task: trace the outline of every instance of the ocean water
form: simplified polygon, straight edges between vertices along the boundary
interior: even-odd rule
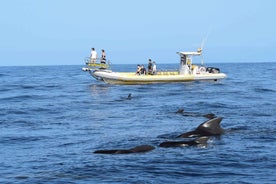
[[[276,63],[235,63],[233,64],[212,64],[226,74],[228,78],[215,82],[196,82],[165,84],[141,85],[110,85],[95,80],[87,73],[81,71],[82,66],[42,66],[20,67],[0,67],[0,166],[0,183],[276,183],[276,114]],[[207,118],[199,116],[185,116],[174,113],[183,107],[188,112],[205,114],[213,113],[224,118],[221,123],[226,132],[218,137],[211,137],[206,146],[173,148],[159,148],[158,144],[167,140],[174,140],[175,136],[194,129]],[[97,149],[127,149],[143,144],[155,146],[154,150],[146,153],[119,155],[108,155],[92,154]],[[114,65],[113,70],[135,70],[136,65]],[[126,99],[129,93],[133,94],[131,100]],[[158,68],[167,68],[164,64]],[[177,66],[167,65],[173,68]]]

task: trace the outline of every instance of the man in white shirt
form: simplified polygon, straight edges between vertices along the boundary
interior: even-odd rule
[[[92,63],[96,63],[97,55],[97,51],[96,53],[95,48],[93,48],[91,49],[90,62]]]
[[[156,64],[154,60],[152,70],[153,75],[156,75],[157,73]]]

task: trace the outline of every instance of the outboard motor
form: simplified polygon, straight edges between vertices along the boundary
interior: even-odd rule
[[[220,69],[219,68],[211,67],[207,67],[206,71],[209,73],[220,73]]]

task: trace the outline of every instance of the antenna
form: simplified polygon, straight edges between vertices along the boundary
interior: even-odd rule
[[[198,51],[201,55],[201,65],[205,64],[204,63],[203,57],[203,53],[202,52],[205,44],[208,38],[210,33],[210,28],[207,34],[203,40],[202,40],[200,48],[198,48],[197,53]]]

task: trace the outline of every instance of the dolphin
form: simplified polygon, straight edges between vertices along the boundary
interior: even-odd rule
[[[127,100],[131,100],[132,99],[132,95],[130,92],[127,97],[119,97],[121,98],[113,101],[120,102]]]
[[[138,153],[142,153],[150,151],[154,149],[155,149],[155,147],[150,145],[142,145],[129,149],[120,149],[104,150],[97,150],[93,152],[96,154],[123,154]]]
[[[188,141],[171,141],[163,142],[160,144],[158,145],[161,147],[167,147],[165,148],[172,147],[179,147],[194,146],[202,144],[207,144],[207,140],[208,142],[209,137],[203,136],[205,137],[200,137],[196,139]]]
[[[132,94],[130,92],[127,98],[125,99],[130,100],[131,100],[132,96]]]
[[[220,126],[220,124],[223,118],[221,117],[217,117],[206,121],[201,124],[193,131],[187,132],[182,134],[176,137],[181,138],[194,137],[207,136],[216,135],[220,135],[224,133],[224,129]]]
[[[180,114],[184,113],[184,109],[182,108],[178,110],[174,113],[180,113]]]

